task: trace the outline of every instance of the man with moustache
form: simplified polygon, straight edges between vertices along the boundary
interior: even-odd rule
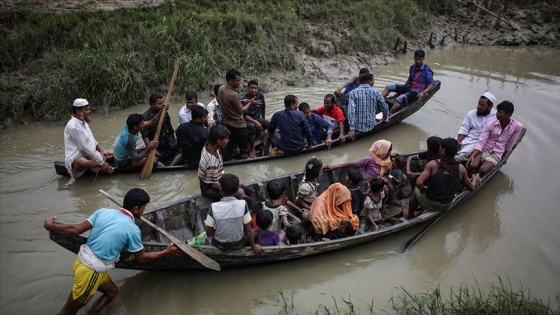
[[[486,92],[479,98],[477,108],[472,110],[467,113],[462,123],[458,133],[457,140],[461,146],[460,150],[455,157],[455,159],[461,162],[466,162],[469,158],[474,149],[476,142],[478,141],[483,128],[490,121],[496,119],[496,110],[492,108],[496,100],[495,96],[489,92]]]
[[[73,115],[66,125],[64,132],[65,156],[65,165],[71,177],[69,184],[73,183],[74,179],[80,177],[88,169],[94,172],[102,171],[108,173],[112,173],[113,169],[107,161],[113,158],[113,151],[102,149],[98,144],[94,137],[89,125],[91,121],[91,110],[88,101],[82,98],[77,98],[73,103],[72,107]]]

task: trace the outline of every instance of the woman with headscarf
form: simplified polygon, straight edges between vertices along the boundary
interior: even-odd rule
[[[392,142],[385,140],[378,140],[374,142],[369,150],[369,154],[366,156],[353,162],[323,166],[326,171],[331,171],[340,168],[348,168],[353,167],[362,169],[363,182],[368,183],[372,178],[379,177],[384,177],[390,171],[392,164],[391,160]]]
[[[341,238],[347,236],[354,235],[359,226],[359,219],[356,215],[352,213],[351,204],[351,194],[347,187],[340,183],[334,183],[327,188],[320,196],[316,198],[311,207],[309,214],[309,218],[316,234],[322,237],[333,239]]]

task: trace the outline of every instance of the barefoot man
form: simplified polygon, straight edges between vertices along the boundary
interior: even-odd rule
[[[98,144],[94,137],[92,132],[89,127],[91,111],[88,101],[85,99],[79,98],[74,101],[72,108],[73,115],[67,124],[64,131],[65,157],[65,165],[72,179],[67,184],[73,183],[75,179],[82,175],[88,169],[94,172],[102,171],[108,173],[112,173],[113,169],[106,160],[113,157],[113,151],[102,149]]]

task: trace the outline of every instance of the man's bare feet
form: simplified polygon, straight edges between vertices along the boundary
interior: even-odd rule
[[[256,156],[256,152],[254,148],[252,149],[251,150],[249,154],[250,159],[251,158],[255,158]]]

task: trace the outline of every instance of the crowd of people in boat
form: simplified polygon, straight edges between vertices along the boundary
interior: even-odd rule
[[[85,99],[76,99],[72,105],[73,115],[65,129],[65,166],[73,178],[78,178],[86,169],[111,173],[114,167],[140,167],[145,164],[150,151],[156,150],[157,159],[153,160],[154,165],[174,166],[182,164],[196,167],[201,159],[204,147],[209,139],[209,131],[216,126],[224,126],[230,131],[229,142],[221,151],[224,160],[253,158],[257,155],[256,144],[261,138],[260,155],[267,156],[272,145],[272,153],[295,153],[319,144],[325,144],[329,149],[335,138],[342,144],[348,139],[354,140],[357,132],[366,132],[372,130],[376,124],[390,121],[388,116],[409,103],[422,99],[435,85],[432,70],[424,61],[425,52],[421,50],[415,52],[415,62],[410,68],[408,79],[404,85],[390,84],[381,92],[374,88],[374,75],[366,68],[360,69],[359,75],[350,79],[333,93],[325,94],[323,105],[313,110],[307,102],[300,103],[296,95],[287,95],[284,100],[285,109],[277,112],[267,119],[265,98],[256,80],[248,80],[246,93],[241,98],[238,93],[242,80],[241,73],[233,68],[225,74],[226,84],[214,85],[214,99],[206,106],[198,100],[197,93],[190,91],[186,93],[185,102],[178,114],[179,126],[174,128],[169,114],[162,110],[170,105],[165,103],[161,94],[155,93],[149,97],[149,109],[142,114],[131,114],[117,136],[111,151],[99,147],[88,125],[91,121],[89,102]],[[161,112],[165,112],[158,140],[154,141]],[[391,91],[400,95],[388,105],[385,99]],[[139,133],[145,145],[144,149],[138,150],[137,143]],[[382,118],[376,119],[376,113],[382,113]]]
[[[322,141],[330,146],[334,132],[337,127],[340,142],[354,138],[356,132],[370,131],[377,122],[375,118],[378,111],[383,112],[381,122],[389,120],[389,114],[417,99],[421,99],[434,87],[433,72],[424,62],[424,51],[415,51],[415,63],[411,65],[408,79],[405,85],[390,84],[381,93],[373,87],[373,75],[365,69],[333,93],[325,96],[324,105],[312,113],[309,104],[299,102],[295,95],[287,95],[284,100],[286,109],[274,114],[269,122],[266,118],[264,96],[258,90],[258,81],[249,81],[247,94],[240,99],[237,90],[241,83],[241,74],[234,69],[226,73],[227,84],[214,87],[216,98],[206,107],[198,101],[195,93],[189,92],[179,114],[180,125],[175,132],[161,94],[153,94],[150,98],[150,107],[143,115],[131,114],[117,137],[113,151],[100,148],[89,127],[91,120],[88,100],[79,98],[72,105],[73,114],[64,131],[66,166],[73,179],[88,170],[112,173],[113,167],[108,161],[112,159],[117,167],[125,165],[141,166],[150,151],[157,150],[157,163],[176,165],[180,163],[197,165],[201,194],[214,200],[205,219],[205,235],[194,238],[223,250],[234,250],[249,245],[255,254],[262,254],[266,246],[299,244],[311,240],[335,239],[384,229],[387,203],[398,202],[402,205],[401,224],[425,211],[446,211],[451,205],[455,194],[462,189],[474,190],[484,175],[492,170],[513,148],[522,131],[522,124],[512,118],[515,106],[509,101],[498,102],[493,94],[486,92],[479,98],[477,108],[467,113],[456,138],[430,137],[427,141],[427,151],[407,158],[392,153],[392,142],[385,140],[374,141],[366,156],[353,162],[323,166],[319,158],[308,160],[295,200],[288,200],[283,183],[275,179],[266,184],[267,201],[257,201],[251,188],[240,184],[237,176],[224,172],[222,153],[226,153],[231,139],[238,147],[238,159],[255,156],[256,133],[265,132],[263,154],[268,154],[268,143],[285,152],[294,152]],[[73,314],[89,302],[96,291],[104,293],[92,306],[91,313],[96,313],[110,303],[119,290],[106,271],[111,269],[125,247],[141,262],[176,254],[179,250],[172,243],[160,252],[144,252],[140,230],[133,219],[141,217],[151,197],[139,187],[127,192],[121,210],[99,209],[80,224],[58,224],[55,217],[45,220],[44,225],[47,230],[62,234],[78,235],[91,230],[86,244],[82,245],[74,263],[74,285],[61,314]],[[344,182],[333,183],[320,194],[318,178],[322,171],[332,171],[339,168],[348,168]],[[345,87],[349,100],[341,99],[342,106],[348,106],[347,117],[336,104],[336,99]],[[390,109],[384,99],[391,91],[400,94]],[[156,126],[164,111],[163,126],[158,141],[154,140]],[[146,147],[139,152],[135,148],[140,132]],[[295,215],[300,223],[287,219]]]

